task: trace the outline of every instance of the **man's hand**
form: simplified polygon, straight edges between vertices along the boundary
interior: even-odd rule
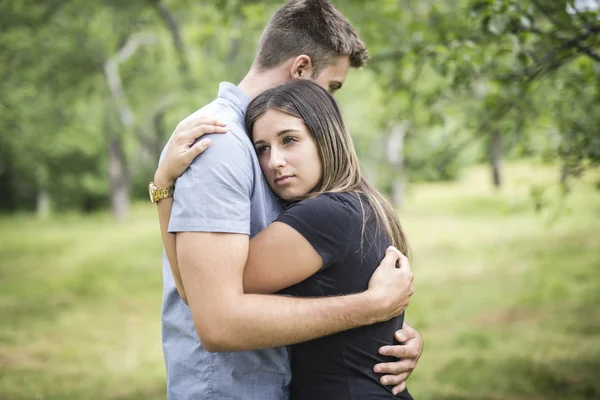
[[[414,291],[413,284],[414,277],[408,259],[403,254],[391,245],[386,251],[386,255],[378,267],[374,272],[369,282],[368,291],[375,295],[378,302],[381,306],[378,322],[388,320],[401,314],[408,307],[410,298]]]
[[[416,330],[405,322],[402,330],[396,331],[395,336],[400,344],[392,346],[384,346],[379,349],[380,354],[394,357],[399,359],[399,361],[388,363],[382,363],[374,366],[374,372],[384,374],[388,374],[380,377],[380,382],[384,385],[395,385],[391,392],[395,395],[406,389],[406,381],[413,371],[417,364],[423,349],[423,341],[421,336]]]
[[[155,174],[154,179],[155,184],[159,187],[167,187],[172,186],[177,178],[186,170],[196,157],[207,149],[210,144],[210,139],[206,138],[195,143],[197,139],[206,134],[215,133],[227,133],[226,124],[215,119],[202,117],[195,118],[189,117],[178,125],[169,142],[163,159],[160,164]]]

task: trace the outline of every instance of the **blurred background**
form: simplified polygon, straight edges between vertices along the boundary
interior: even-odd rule
[[[352,72],[338,96],[366,174],[397,206],[413,248],[416,291],[406,318],[425,337],[425,352],[408,385],[416,399],[600,399],[600,133],[600,4],[598,0],[332,0],[354,24],[373,55],[365,69]],[[164,399],[165,375],[160,342],[161,241],[154,207],[146,197],[161,149],[179,121],[215,97],[219,81],[239,82],[251,64],[260,32],[282,0],[129,0],[5,0],[0,3],[0,357],[0,399]]]

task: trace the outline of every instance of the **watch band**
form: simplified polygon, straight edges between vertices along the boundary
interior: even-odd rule
[[[174,186],[172,186],[165,188],[157,188],[153,181],[151,182],[149,186],[150,198],[153,203],[156,203],[161,200],[168,198],[173,197],[174,190]]]

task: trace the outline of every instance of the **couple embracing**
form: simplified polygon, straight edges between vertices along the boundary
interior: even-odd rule
[[[403,320],[413,290],[407,240],[394,208],[364,179],[354,147],[333,95],[342,86],[350,67],[362,67],[368,59],[368,51],[347,19],[326,0],[290,0],[273,15],[261,38],[254,63],[240,84],[220,83],[218,98],[181,122],[165,148],[149,192],[157,205],[165,253],[163,257],[164,292],[162,313],[163,347],[167,372],[168,399],[333,400],[340,399],[412,399],[405,384],[423,350],[421,336]]]

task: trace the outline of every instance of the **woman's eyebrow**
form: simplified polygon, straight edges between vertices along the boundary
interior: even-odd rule
[[[279,137],[287,133],[294,132],[302,132],[298,129],[285,129],[277,133],[277,137]],[[254,145],[267,143],[263,140],[261,139],[254,142]]]
[[[300,130],[296,129],[285,129],[279,132],[278,131],[277,137],[278,137],[287,133],[292,132],[300,132]]]

